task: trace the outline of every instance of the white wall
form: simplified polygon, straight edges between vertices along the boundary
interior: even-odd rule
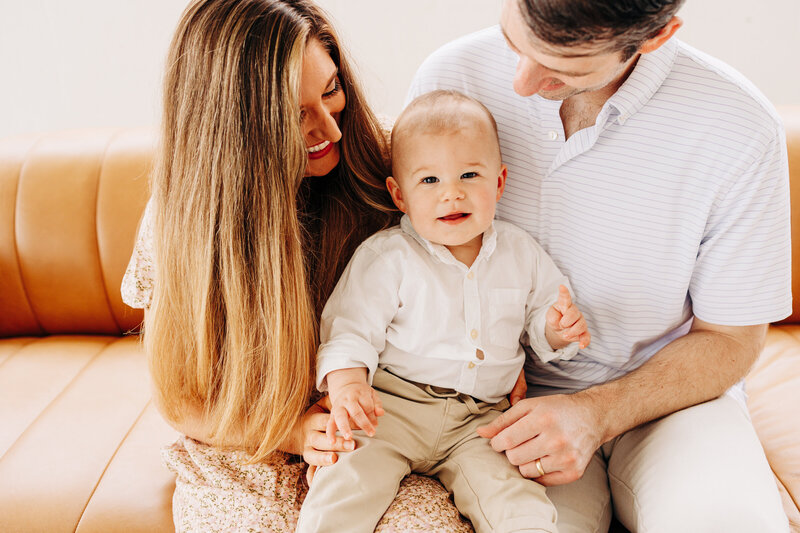
[[[163,60],[172,32],[187,0],[0,0],[0,137],[17,133],[78,127],[151,125],[158,122],[159,91]],[[379,111],[393,115],[399,111],[412,75],[423,58],[440,45],[460,35],[496,23],[502,0],[317,0],[329,12],[359,66],[373,104]],[[734,65],[752,80],[775,104],[800,104],[800,0],[688,0],[681,13],[687,24],[679,32],[684,40]]]

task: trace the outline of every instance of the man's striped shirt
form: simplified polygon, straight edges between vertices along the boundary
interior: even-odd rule
[[[591,345],[569,361],[545,363],[529,356],[526,369],[532,394],[582,388],[618,377],[636,368],[671,341],[687,332],[693,316],[720,325],[752,325],[779,320],[791,313],[788,167],[784,132],[777,114],[762,94],[737,71],[673,38],[656,51],[641,56],[629,78],[602,108],[594,125],[575,133],[566,142],[559,112],[561,102],[516,95],[511,86],[518,58],[506,45],[498,27],[492,27],[452,42],[434,53],[418,70],[408,98],[436,89],[455,89],[474,96],[488,107],[497,120],[503,159],[509,168],[506,190],[498,206],[498,217],[525,228],[545,249],[569,278],[592,335]]]

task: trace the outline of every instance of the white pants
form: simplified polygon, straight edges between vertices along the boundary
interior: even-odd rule
[[[563,533],[607,532],[613,511],[619,520],[630,532],[767,533],[788,531],[788,524],[773,475],[745,408],[732,396],[725,396],[678,412],[630,431],[606,443],[595,454],[582,478],[570,484],[547,488],[547,495],[558,509],[558,529]]]

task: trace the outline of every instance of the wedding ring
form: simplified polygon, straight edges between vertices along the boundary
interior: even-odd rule
[[[535,465],[540,475],[540,476],[544,476],[546,473],[543,467],[541,462],[541,458],[540,458],[535,461]]]

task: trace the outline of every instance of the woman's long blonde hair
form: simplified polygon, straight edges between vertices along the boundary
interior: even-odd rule
[[[335,35],[319,8],[304,0],[198,0],[185,10],[170,48],[165,78],[162,136],[153,186],[156,280],[153,301],[146,315],[144,340],[155,385],[156,400],[169,420],[179,424],[190,406],[201,408],[213,439],[225,440],[225,435],[238,435],[257,462],[278,449],[309,404],[313,387],[319,313],[352,252],[367,235],[394,222],[396,216],[382,180],[388,174],[386,142],[377,121],[367,107]],[[303,55],[310,38],[321,41],[336,64],[347,102],[341,116],[340,163],[330,176],[303,178],[307,157],[300,123],[299,88]]]

